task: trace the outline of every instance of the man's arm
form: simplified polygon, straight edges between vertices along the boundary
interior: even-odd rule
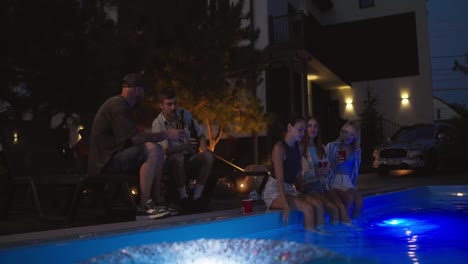
[[[178,144],[171,144],[169,140],[164,140],[159,143],[163,146],[166,155],[170,155],[174,153],[183,152],[184,152],[188,154],[194,154],[194,153],[189,144],[185,144],[183,143],[186,138],[185,130],[181,129],[180,131],[182,131],[182,136],[175,140],[181,142]],[[164,119],[162,118],[162,114],[161,114],[153,121],[152,126],[152,132],[155,133],[160,133],[162,132],[172,130],[167,128],[170,126],[164,123]]]

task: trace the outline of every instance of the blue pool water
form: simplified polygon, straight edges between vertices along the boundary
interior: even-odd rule
[[[252,234],[250,237],[292,241],[321,246],[341,255],[352,258],[363,258],[367,260],[374,260],[378,263],[421,263],[467,263],[468,251],[467,224],[468,214],[468,204],[455,206],[447,204],[443,210],[439,207],[431,208],[408,208],[404,211],[398,211],[388,210],[380,215],[370,216],[366,215],[365,219],[353,222],[355,226],[351,227],[342,225],[325,227],[325,234],[321,235],[306,232],[298,226],[291,227],[281,230],[273,230],[258,234]]]
[[[166,228],[136,230],[85,238],[79,238],[22,246],[0,248],[0,263],[19,263],[32,262],[36,263],[115,262],[140,262],[144,259],[156,263],[181,263],[198,260],[202,263],[304,263],[308,262],[321,263],[408,263],[416,264],[435,263],[465,263],[468,258],[468,240],[466,224],[468,217],[468,186],[430,186],[366,197],[364,203],[363,218],[353,221],[353,226],[339,225],[327,225],[321,234],[305,231],[302,226],[300,213],[292,213],[288,227],[282,224],[280,212],[262,213],[209,222]]]

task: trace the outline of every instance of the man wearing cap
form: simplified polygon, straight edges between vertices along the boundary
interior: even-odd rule
[[[172,129],[155,133],[150,133],[139,131],[131,110],[135,105],[143,100],[144,94],[143,77],[137,73],[130,73],[123,78],[121,94],[107,99],[97,112],[94,118],[91,130],[90,145],[88,161],[88,175],[94,176],[107,172],[134,172],[139,174],[140,186],[140,207],[135,218],[138,220],[159,218],[170,215],[171,211],[165,206],[157,205],[160,201],[160,182],[164,159],[164,153],[162,148],[157,142],[164,140],[179,140],[185,137],[183,129]]]

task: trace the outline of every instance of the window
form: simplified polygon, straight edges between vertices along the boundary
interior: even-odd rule
[[[375,5],[375,1],[373,0],[359,0],[359,7],[362,8],[367,8],[374,7]]]

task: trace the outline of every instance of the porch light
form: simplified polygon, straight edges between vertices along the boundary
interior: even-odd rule
[[[351,86],[347,85],[342,85],[344,86],[338,86],[337,89],[342,90],[347,89],[351,89]]]

